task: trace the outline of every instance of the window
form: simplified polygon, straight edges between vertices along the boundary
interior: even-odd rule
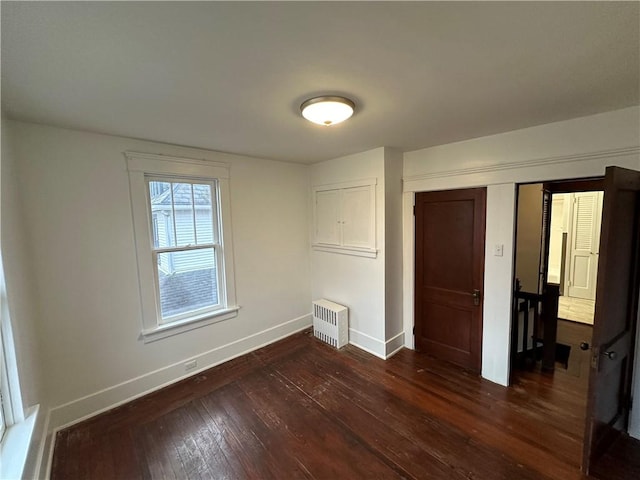
[[[7,366],[7,362],[5,357],[4,336],[2,332],[2,328],[0,325],[0,444],[4,440],[5,434],[7,430],[13,423],[12,401],[9,389],[9,382]],[[0,315],[2,315],[2,308],[0,305]],[[3,300],[0,297],[0,302]]]
[[[130,183],[143,318],[142,338],[147,342],[236,316],[238,308],[235,304],[231,235],[229,224],[228,179],[229,175],[228,166],[221,163],[130,152],[126,154]]]
[[[365,180],[313,187],[315,236],[313,246],[315,250],[375,258],[378,254],[375,245],[375,191],[376,179]]]
[[[5,340],[7,336],[5,330],[8,324],[7,319],[8,309],[6,303],[6,294],[4,286],[4,278],[0,278],[0,444],[4,438],[7,428],[11,426],[12,422],[12,401],[9,390],[9,373],[7,369],[7,360],[5,356]],[[0,276],[3,276],[3,272],[0,270]]]
[[[3,266],[0,258],[0,442],[6,442],[13,427],[24,420],[24,414],[20,389],[12,330],[10,320]]]
[[[3,343],[1,329],[0,330],[0,443],[4,436],[5,431],[6,427],[4,410],[5,408],[5,403],[4,399],[5,395],[4,388],[6,374],[4,364],[4,355],[2,343]]]

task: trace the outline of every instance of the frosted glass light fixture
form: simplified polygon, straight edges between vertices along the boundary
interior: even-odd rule
[[[338,96],[320,96],[309,99],[302,103],[300,108],[303,117],[314,123],[325,126],[330,126],[341,122],[351,117],[354,111],[354,102],[346,98]]]

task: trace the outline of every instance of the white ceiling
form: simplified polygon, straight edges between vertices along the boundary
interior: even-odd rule
[[[2,107],[10,118],[274,159],[310,163],[385,145],[407,151],[640,104],[640,2],[555,3],[411,2],[330,2],[242,3],[123,2],[43,3],[2,1]],[[346,95],[356,101],[356,113],[348,122],[330,127],[315,126],[300,117],[299,106],[306,98],[326,93]]]

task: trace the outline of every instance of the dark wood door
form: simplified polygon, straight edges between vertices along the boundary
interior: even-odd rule
[[[594,324],[592,344],[592,356],[588,397],[583,462],[583,470],[587,472],[600,455],[604,453],[618,434],[627,429],[632,367],[632,352],[633,338],[638,308],[638,249],[640,244],[639,211],[640,172],[614,167],[607,167],[605,177],[604,198]]]
[[[461,190],[417,193],[415,208],[416,235],[415,336],[416,349],[479,372],[481,367],[482,312],[486,192],[484,188]]]

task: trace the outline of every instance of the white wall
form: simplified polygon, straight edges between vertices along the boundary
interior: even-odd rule
[[[541,247],[542,225],[542,203],[543,197],[542,184],[528,184],[519,186],[517,202],[518,215],[516,215],[517,229],[516,246],[515,275],[521,282],[522,292],[538,293]]]
[[[403,161],[402,154],[398,151],[385,148],[384,180],[385,196],[385,235],[384,239],[385,259],[385,330],[386,352],[387,357],[404,346],[403,310],[402,297],[403,286],[402,282],[403,274],[402,241],[402,169]]]
[[[15,352],[16,367],[22,403],[22,409],[25,413],[32,407],[40,404],[41,412],[46,411],[48,403],[45,397],[43,385],[42,362],[37,324],[38,312],[34,299],[37,295],[34,287],[31,257],[27,245],[23,219],[23,210],[19,196],[21,184],[17,176],[15,154],[9,125],[3,117],[2,126],[2,142],[0,166],[0,243],[9,317],[2,320],[10,322]],[[36,465],[39,443],[31,446],[27,465],[24,472],[25,477],[31,476]],[[37,420],[34,438],[38,439],[42,437],[45,416],[41,414]]]
[[[547,180],[582,178],[603,175],[606,165],[615,165],[640,170],[640,107],[633,107],[615,111],[421,150],[405,154],[404,171],[405,212],[413,198],[414,192],[484,186],[488,186],[485,289],[483,316],[483,377],[506,386],[509,374],[509,334],[511,295],[511,273],[513,268],[513,232],[515,192],[515,183],[539,182]],[[410,337],[413,318],[407,307],[413,304],[413,284],[408,269],[413,263],[414,220],[404,213],[405,301],[405,336]],[[504,257],[495,257],[490,250],[494,243],[504,244]],[[636,382],[636,393],[640,399],[640,382]],[[490,198],[501,198],[497,202]],[[499,233],[494,229],[497,224]]]
[[[40,402],[42,395],[38,338],[36,326],[37,311],[32,299],[36,296],[32,280],[32,266],[26,245],[21,204],[18,196],[20,184],[16,176],[15,156],[11,146],[11,140],[7,122],[2,123],[2,140],[0,217],[1,232],[0,241],[11,322],[13,330],[22,396],[25,409]]]
[[[349,338],[351,343],[382,358],[388,358],[404,346],[404,334],[402,312],[402,198],[401,193],[402,153],[389,148],[379,148],[369,151],[311,165],[310,176],[311,187],[372,178],[376,178],[376,247],[378,251],[376,258],[354,256],[322,251],[312,251],[312,295],[314,299],[325,298],[349,307]],[[313,240],[313,224],[309,232]]]
[[[19,185],[27,236],[24,247],[33,261],[37,292],[37,304],[42,315],[38,328],[43,339],[41,354],[44,361],[47,393],[52,406],[51,427],[62,425],[185,376],[184,361],[195,357],[200,370],[310,325],[310,268],[308,235],[308,178],[306,166],[250,158],[11,121],[17,165],[15,183]],[[238,317],[147,344],[138,339],[142,326],[128,180],[123,152],[127,150],[224,161],[231,165],[231,202],[237,300],[241,308]]]
[[[376,193],[376,246],[378,253],[376,258],[371,258],[320,251],[311,251],[311,264],[312,278],[311,287],[313,300],[324,298],[349,307],[349,332],[350,342],[376,355],[385,358],[385,253],[384,244],[385,220],[384,211],[385,201],[384,184],[385,148],[378,149],[314,164],[310,169],[310,187],[371,178],[377,178]]]
[[[514,131],[405,153],[404,178],[411,183],[417,180],[425,180],[420,177],[438,172],[440,179],[445,172],[456,177],[464,174],[465,178],[457,178],[454,183],[461,185],[470,182],[480,184],[496,183],[501,180],[517,178],[519,183],[532,182],[561,178],[572,178],[574,174],[589,175],[603,164],[597,152],[604,152],[609,156],[609,151],[639,146],[638,129],[640,125],[640,107],[631,107],[625,109],[559,122]],[[545,169],[544,160],[549,161],[552,168]]]
[[[506,183],[487,186],[484,288],[483,311],[482,356],[482,376],[503,385],[507,385],[509,372],[508,367],[510,340],[511,306],[513,285],[515,217],[515,183]],[[493,250],[495,245],[503,245],[503,256],[494,256]]]

